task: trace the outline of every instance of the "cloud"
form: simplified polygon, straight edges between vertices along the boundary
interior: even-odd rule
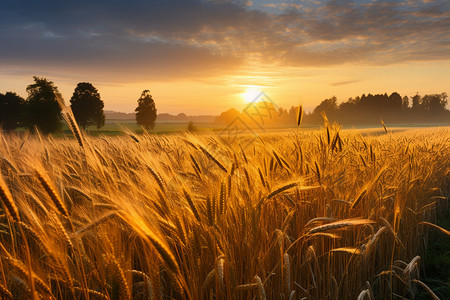
[[[293,3],[279,2],[277,3],[265,3],[261,5],[262,7],[277,8],[277,9],[284,10],[292,8],[296,9],[300,9],[304,6],[301,4]]]
[[[168,80],[178,78],[200,78],[226,74],[234,74],[254,64],[300,67],[310,66],[315,67],[350,63],[387,65],[402,62],[440,60],[450,60],[450,4],[446,1],[418,1],[408,2],[386,1],[303,1],[299,4],[279,3],[265,3],[264,6],[280,8],[277,12],[266,11],[258,8],[257,1],[236,1],[164,0],[144,1],[138,0],[42,1],[20,0],[4,2],[0,15],[0,65],[2,69],[13,68],[20,70],[31,68],[63,69],[80,74],[84,72],[94,72],[100,76],[112,80],[131,81],[153,79]]]
[[[347,81],[342,81],[330,83],[331,86],[340,86],[347,85],[359,82],[362,80],[349,80]]]

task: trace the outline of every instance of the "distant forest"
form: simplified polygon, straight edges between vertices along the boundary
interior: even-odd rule
[[[347,125],[372,124],[378,123],[382,120],[387,123],[393,124],[416,123],[450,123],[450,112],[446,107],[448,102],[446,93],[421,95],[417,94],[411,97],[406,96],[402,97],[396,92],[390,95],[386,94],[364,94],[348,100],[339,104],[335,96],[324,100],[310,113],[304,114],[302,123],[308,125],[314,125],[323,123],[323,118],[322,114],[325,113],[329,121]],[[265,103],[264,106],[255,102],[254,106],[260,106],[260,113],[268,115],[265,119],[266,124],[270,126],[296,124],[299,110],[299,106],[292,106],[289,110],[282,108],[275,109],[274,105]],[[216,120],[217,123],[227,124],[233,121],[235,118],[240,117],[244,119],[249,117],[249,112],[240,112],[234,109],[230,109],[219,116]],[[267,105],[271,108],[267,110]]]
[[[364,94],[348,100],[339,104],[335,96],[324,100],[309,113],[304,113],[302,125],[315,125],[323,123],[323,114],[327,117],[328,121],[346,125],[369,125],[378,124],[381,120],[389,124],[401,124],[412,123],[416,124],[433,123],[450,124],[450,112],[447,108],[448,98],[447,93],[422,95],[417,94],[411,97],[403,96],[395,92],[390,95],[386,94]],[[29,96],[26,100],[11,91],[0,95],[0,128],[7,131],[11,131],[19,127],[33,128],[37,126],[42,132],[52,132],[60,130],[62,124],[61,109],[56,100],[60,95],[53,83],[43,78],[34,77],[35,83],[27,87]],[[269,102],[258,102],[252,104],[256,110],[251,113],[248,109],[240,112],[235,109],[230,109],[217,116],[188,116],[183,113],[176,115],[166,114],[156,114],[156,106],[149,92],[145,90],[137,102],[146,100],[152,105],[151,111],[154,115],[152,121],[146,125],[153,129],[155,122],[170,122],[198,124],[203,123],[230,124],[238,118],[248,126],[252,126],[252,122],[259,118],[264,122],[264,126],[292,126],[297,123],[299,106],[293,106],[288,110]],[[103,112],[103,103],[96,88],[89,83],[79,83],[70,101],[75,118],[80,126],[84,128],[88,125],[94,125],[98,128],[102,127],[106,119],[135,119],[136,113],[127,114],[109,111]],[[144,121],[149,118],[144,115]]]

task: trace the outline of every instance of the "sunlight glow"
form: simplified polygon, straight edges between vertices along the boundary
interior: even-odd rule
[[[249,103],[255,100],[255,99],[261,92],[260,88],[256,86],[249,86],[244,93],[240,94],[245,103]]]

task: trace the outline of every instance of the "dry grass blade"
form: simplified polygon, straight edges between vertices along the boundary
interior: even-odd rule
[[[314,162],[316,170],[316,174],[318,179],[319,185],[323,184],[321,182],[321,174],[320,169],[317,163],[318,162]]]
[[[267,200],[268,200],[284,191],[285,191],[298,185],[298,183],[291,183],[289,184],[288,184],[279,188],[272,192],[267,196]]]
[[[330,233],[324,232],[318,232],[313,234],[312,235],[311,233],[310,238],[317,237],[327,237],[333,239],[338,239],[342,238],[342,236]]]
[[[421,257],[419,256],[415,256],[406,266],[403,272],[403,275],[407,275],[411,274],[414,269],[417,268],[418,268]]]
[[[326,114],[324,110],[323,112],[322,110],[321,115],[324,121],[325,127],[328,127],[329,122]]]
[[[16,167],[12,164],[12,162],[5,157],[0,157],[1,160],[12,170],[17,173],[18,171]],[[0,166],[1,168],[1,164]]]
[[[362,290],[360,294],[358,295],[357,300],[362,300],[366,298],[366,295],[370,300],[369,291],[368,289],[364,289],[366,290]]]
[[[340,203],[350,206],[352,205],[352,202],[340,199],[334,199],[332,200],[331,201],[331,202],[336,203]]]
[[[336,133],[332,141],[331,145],[331,149],[333,152],[336,147],[337,143],[340,138],[339,135],[339,131],[337,132]]]
[[[273,150],[272,152],[279,166],[283,168],[284,166],[280,158],[277,153]]]
[[[308,221],[305,225],[305,227],[307,227],[311,225],[312,224],[316,223],[320,223],[328,221],[330,222],[335,220],[334,218],[326,217],[318,217],[313,219],[312,219]]]
[[[375,300],[375,298],[372,287],[368,281],[366,281],[367,290],[369,291],[369,299],[371,300]]]
[[[192,162],[193,162],[193,164],[195,171],[199,174],[203,173],[202,172],[197,161],[192,155],[193,154],[189,154],[190,157]]]
[[[209,152],[204,148],[204,147],[200,146],[199,147],[203,153],[215,163],[220,169],[226,173],[228,173],[226,168]]]
[[[418,284],[431,296],[433,300],[440,300],[440,299],[426,284],[421,281],[416,279],[412,279],[412,281]]]
[[[431,226],[431,227],[436,229],[445,234],[450,236],[450,231],[447,230],[435,224],[433,224],[429,222],[421,222],[418,224],[424,225]]]
[[[391,232],[395,239],[398,244],[404,249],[406,249],[404,245],[391,225],[385,218],[381,217],[380,218],[380,219],[389,231]]]
[[[367,190],[365,189],[361,191],[356,198],[351,207],[353,209],[359,204],[366,194],[367,192]]]
[[[384,226],[380,228],[379,229],[372,237],[370,241],[366,244],[365,249],[365,253],[369,253],[373,248],[376,243],[383,232],[387,230],[388,229]]]
[[[338,229],[353,226],[371,224],[376,223],[372,220],[366,219],[345,219],[347,220],[342,220],[323,225],[316,227],[312,229],[308,232],[309,235],[321,232]]]
[[[383,120],[382,119],[380,120],[382,125],[385,132],[386,133],[387,133],[387,129],[385,124]]]
[[[118,211],[113,211],[107,213],[81,228],[76,231],[76,235],[80,235],[84,233],[101,224],[102,223],[106,222],[116,216],[117,212]]]
[[[261,183],[263,186],[264,187],[266,187],[265,180],[263,175],[260,169],[258,167],[258,172]]]
[[[352,254],[361,255],[361,250],[358,248],[346,247],[342,247],[340,248],[336,248],[331,250],[331,252],[343,252]]]
[[[241,291],[249,290],[258,288],[258,284],[256,283],[251,283],[249,284],[244,284],[236,286],[236,290]]]

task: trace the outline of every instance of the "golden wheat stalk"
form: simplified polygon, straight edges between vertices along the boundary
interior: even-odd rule
[[[291,292],[291,267],[290,258],[288,253],[285,253],[284,256],[283,272],[284,278],[284,282],[287,293],[288,294],[292,293]]]
[[[388,132],[385,124],[383,120],[381,118],[380,120],[382,125],[385,132],[386,134]]]
[[[223,288],[224,284],[224,265],[225,259],[224,261],[224,256],[222,256],[218,258],[216,265],[217,270],[217,274],[219,281],[220,284]]]
[[[219,202],[219,215],[220,215],[224,214],[225,210],[225,205],[227,193],[225,184],[222,182],[220,187]]]
[[[211,201],[211,197],[207,196],[209,197],[206,197],[206,201],[207,215],[209,225],[212,226],[214,222],[213,208],[212,205]]]
[[[258,287],[258,293],[260,300],[266,300],[266,295],[264,287],[260,277],[257,275],[255,275],[253,279],[254,280]]]
[[[148,240],[158,253],[170,271],[175,274],[178,275],[180,271],[178,264],[172,252],[167,245],[154,231],[149,228],[147,224],[143,221],[141,217],[134,212],[121,212],[119,216],[134,229],[135,232],[140,235],[143,239]]]
[[[440,299],[426,284],[421,281],[416,279],[412,279],[413,282],[418,284],[431,296],[433,300],[440,300]]]
[[[157,182],[162,192],[165,192],[166,188],[165,182],[163,180],[160,174],[155,171],[151,166],[147,164],[147,168],[150,172],[154,178]]]
[[[398,236],[398,234],[396,233],[391,225],[385,218],[381,217],[380,218],[380,219],[388,230],[389,230],[394,237],[395,241],[404,249],[406,249],[403,243]]]
[[[8,258],[3,258],[23,277],[27,279],[30,275],[23,263],[14,258],[10,257]],[[44,293],[52,299],[55,299],[51,291],[51,288],[39,277],[38,277],[33,271],[31,275],[38,290]]]
[[[43,170],[41,170],[37,168],[35,168],[35,173],[38,180],[41,185],[47,193],[57,209],[63,215],[67,218],[69,218],[69,213],[64,203],[56,191],[56,190],[48,177]]]
[[[199,213],[191,197],[185,189],[183,189],[183,192],[186,199],[194,215],[197,220],[197,221],[201,223],[201,221]]]
[[[312,229],[308,232],[308,235],[311,235],[320,232],[339,229],[352,226],[371,224],[376,223],[372,220],[366,219],[344,219],[346,220],[341,220],[316,227]]]
[[[285,191],[298,185],[298,183],[291,183],[289,184],[288,184],[279,188],[272,192],[267,196],[267,200],[268,200],[277,195]]]
[[[13,299],[13,295],[11,293],[4,285],[0,283],[0,294],[3,300],[4,299],[11,299],[11,300]]]
[[[427,222],[421,222],[417,224],[420,225],[424,225],[431,226],[431,227],[436,229],[445,234],[450,236],[450,231],[447,230],[435,224],[434,224]]]
[[[100,217],[88,224],[77,230],[75,233],[78,236],[92,229],[97,226],[110,220],[116,216],[117,215],[117,211],[112,211],[107,213],[106,213]]]
[[[256,283],[250,283],[248,284],[244,284],[236,286],[236,290],[241,291],[249,290],[253,289],[257,289],[258,288],[258,284]]]
[[[331,250],[331,252],[342,252],[357,255],[361,255],[362,252],[361,251],[359,248],[349,247],[339,247],[341,248],[336,248]]]
[[[209,285],[212,281],[215,275],[216,271],[214,268],[213,270],[208,273],[207,277],[206,277],[201,289],[201,294],[202,296],[206,294],[207,290],[207,289]]]
[[[208,151],[204,148],[204,147],[200,146],[199,147],[203,153],[215,163],[220,169],[226,173],[228,173],[226,168]]]
[[[0,173],[0,198],[3,204],[6,209],[6,211],[13,220],[17,222],[20,222],[20,218],[18,209],[13,200],[11,193],[6,184],[4,180],[2,175]]]
[[[76,138],[79,145],[84,149],[84,145],[82,135],[74,116],[72,111],[71,108],[66,106],[60,94],[56,93],[56,99],[62,111],[62,115],[65,120],[69,126],[70,129]]]
[[[369,295],[369,291],[368,289],[364,289],[364,291],[363,289],[359,295],[358,294],[357,300],[364,300],[367,294],[367,297],[371,297]]]
[[[127,281],[123,270],[118,261],[113,257],[109,257],[110,262],[113,268],[113,270],[119,282],[119,295],[120,299],[131,299],[131,295]]]
[[[111,298],[107,296],[107,295],[97,291],[90,289],[87,290],[87,291],[90,297],[91,297],[94,299],[101,299],[108,300]],[[75,290],[84,294],[86,291],[83,289],[79,287],[74,287],[74,291]]]

